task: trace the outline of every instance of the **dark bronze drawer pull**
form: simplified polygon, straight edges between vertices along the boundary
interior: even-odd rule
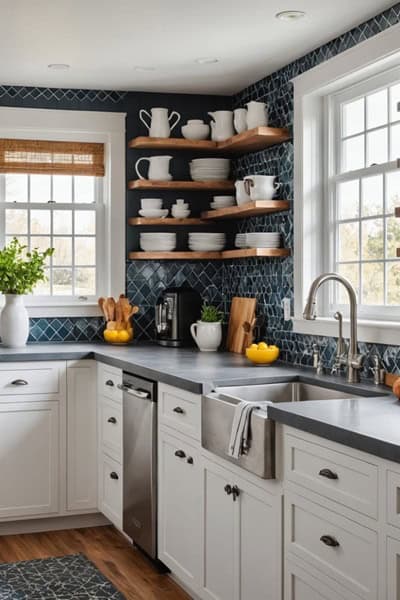
[[[182,450],[176,450],[175,452],[175,456],[179,458],[185,458],[186,456],[185,452]]]
[[[327,478],[331,480],[337,480],[338,478],[338,477],[337,473],[334,472],[328,468],[324,468],[319,471],[319,475],[323,477]]]
[[[110,478],[114,480],[118,480],[119,478],[118,474],[115,472],[111,472],[110,474]]]
[[[185,413],[184,409],[183,409],[179,406],[178,406],[173,409],[173,412],[180,414],[184,414]]]
[[[113,381],[109,379],[109,381],[108,379],[105,383],[105,385],[110,387],[114,387],[114,383]]]
[[[330,547],[339,547],[340,545],[336,538],[332,537],[334,536],[327,535],[323,535],[320,537],[320,541],[324,543],[326,545]]]
[[[11,385],[18,386],[24,386],[28,385],[28,382],[26,380],[22,379],[16,379],[11,382]]]
[[[194,462],[193,457],[190,456],[188,457],[186,462],[189,464],[194,464]]]
[[[108,423],[115,424],[117,423],[117,421],[115,417],[109,417],[107,421]]]

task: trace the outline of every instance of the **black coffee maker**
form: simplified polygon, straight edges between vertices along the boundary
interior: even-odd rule
[[[190,331],[190,325],[200,319],[200,315],[202,302],[200,294],[187,285],[180,287],[171,287],[164,290],[158,299],[155,308],[156,339],[157,343],[163,346],[177,347],[193,345],[193,340]]]

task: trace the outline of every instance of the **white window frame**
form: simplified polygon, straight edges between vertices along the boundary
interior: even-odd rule
[[[328,197],[328,166],[325,162],[326,152],[326,141],[333,133],[330,129],[331,125],[325,117],[328,98],[339,91],[400,66],[400,54],[399,47],[400,25],[396,25],[319,65],[294,79],[294,253],[294,308],[293,329],[295,333],[337,336],[337,323],[329,314],[329,286],[323,286],[318,293],[318,318],[314,321],[305,321],[302,315],[309,288],[314,278],[329,269],[329,254],[331,242],[326,229],[328,218],[324,211],[329,210],[330,203],[321,200]],[[365,319],[360,315],[358,331],[360,341],[398,345],[400,340],[400,321]],[[345,319],[345,335],[349,334],[348,323]],[[371,166],[370,175],[374,172]]]
[[[125,290],[125,182],[125,130],[126,114],[91,111],[74,111],[0,107],[0,137],[5,138],[65,141],[99,142],[105,144],[105,176],[99,180],[102,188],[100,194],[103,204],[102,216],[98,221],[99,228],[96,232],[96,238],[105,240],[103,245],[97,244],[96,267],[97,290],[98,296],[117,296]],[[26,300],[29,316],[34,317],[96,316],[101,314],[96,301],[92,298],[87,301],[81,298],[49,297],[41,296],[39,305],[36,296],[28,296]],[[4,301],[0,295],[0,307]]]

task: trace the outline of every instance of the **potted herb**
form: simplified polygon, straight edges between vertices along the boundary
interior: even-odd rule
[[[192,336],[200,350],[206,352],[217,351],[222,339],[222,323],[223,313],[214,306],[205,303],[202,307],[201,314],[201,319],[191,325],[190,329]]]
[[[0,293],[5,294],[5,305],[0,315],[0,334],[3,344],[9,347],[21,347],[26,344],[29,333],[29,323],[28,314],[24,304],[24,295],[32,293],[34,286],[40,281],[46,281],[44,266],[46,259],[53,254],[54,250],[49,248],[43,252],[34,249],[30,252],[26,252],[26,247],[15,238],[0,251]]]

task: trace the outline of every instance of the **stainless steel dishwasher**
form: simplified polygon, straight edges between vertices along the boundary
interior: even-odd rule
[[[144,550],[151,558],[156,559],[157,551],[157,420],[156,383],[124,372],[122,385],[120,387],[123,391],[123,530],[137,546]]]

